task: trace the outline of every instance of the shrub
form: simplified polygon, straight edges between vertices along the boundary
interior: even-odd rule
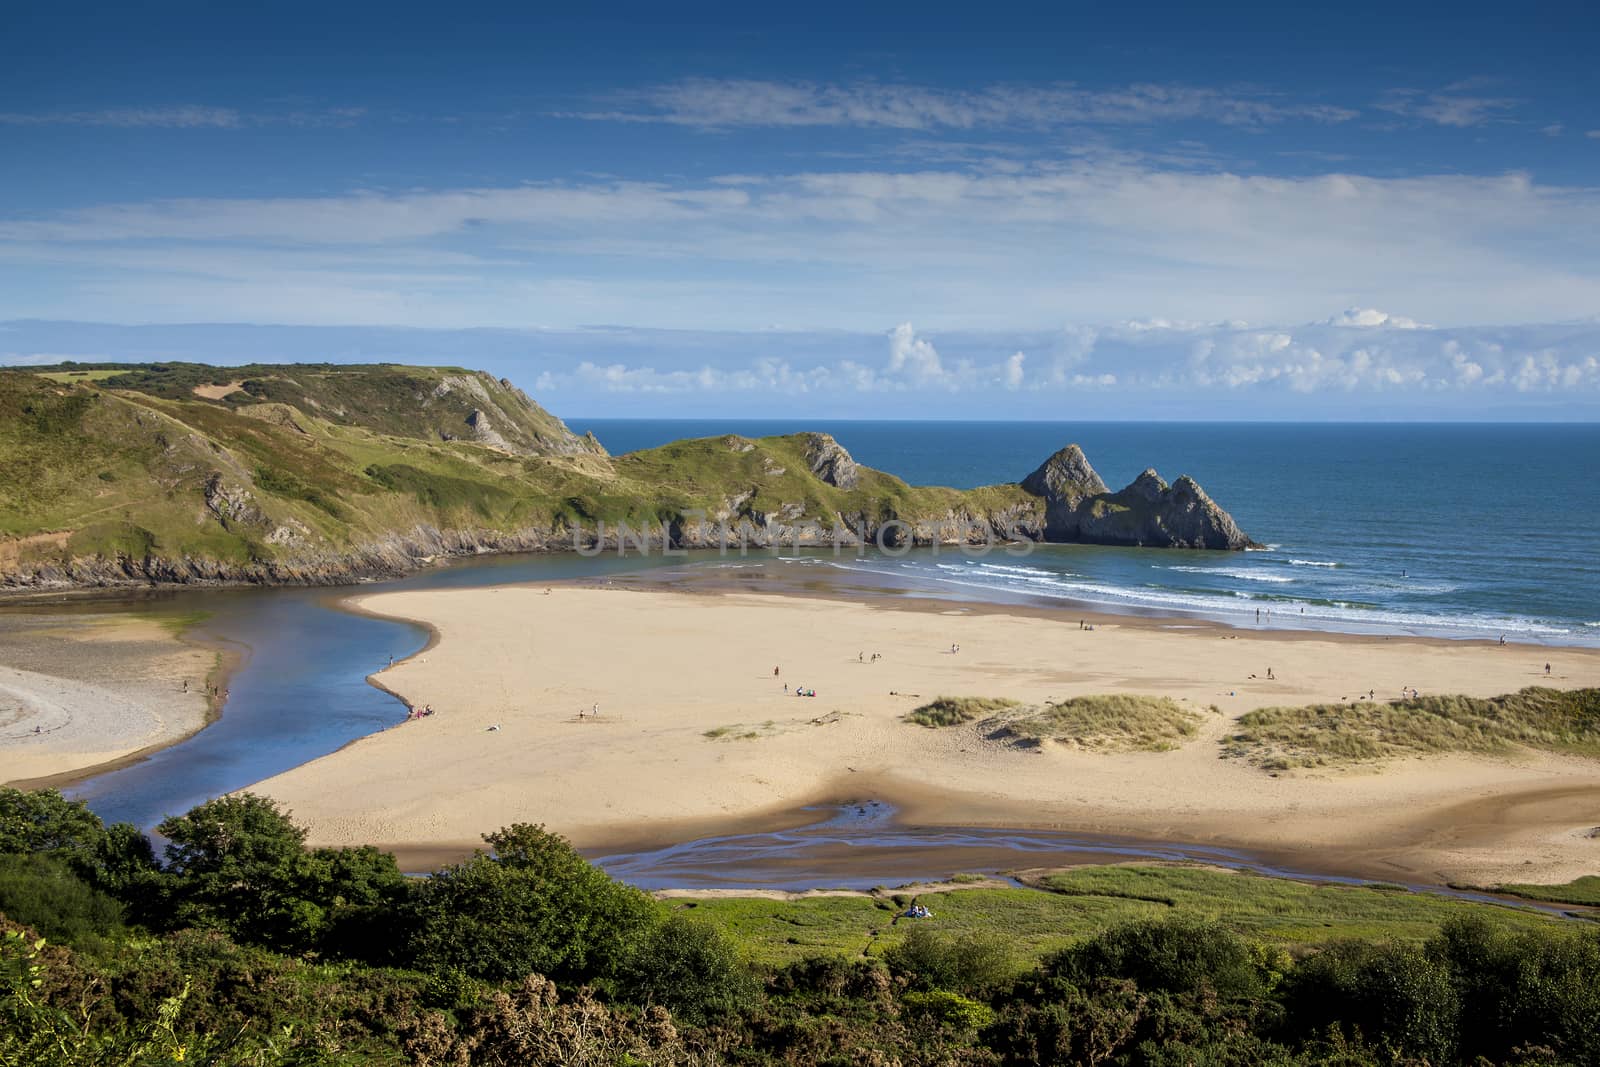
[[[73,873],[65,863],[47,856],[0,855],[0,914],[30,927],[55,942],[79,943],[89,938],[112,935],[120,931],[122,924],[122,907],[117,901],[91,887]]]
[[[675,1018],[699,1025],[711,1018],[737,1010],[751,1000],[756,990],[748,969],[724,934],[710,924],[673,914],[643,935],[620,967],[616,983],[617,991],[627,1000],[645,1007],[656,1004],[667,1007]]]
[[[926,925],[915,925],[902,941],[885,952],[884,958],[893,973],[907,976],[915,988],[923,990],[941,989],[973,994],[994,988],[1011,976],[1013,968],[1009,949],[1002,939],[975,933],[952,935],[942,933]]]
[[[1261,993],[1264,981],[1250,947],[1234,933],[1215,923],[1190,919],[1175,918],[1132,922],[1111,928],[1082,943],[1045,958],[1041,969],[1049,977],[1063,979],[1083,988],[1097,978],[1110,977],[1133,980],[1142,991],[1186,994],[1207,991],[1226,997],[1253,997]]]
[[[1296,1037],[1339,1030],[1395,1055],[1439,1064],[1453,1059],[1461,1003],[1447,966],[1412,946],[1350,943],[1330,947],[1298,965],[1282,983],[1285,1034]]]
[[[915,991],[906,992],[902,999],[902,1004],[910,1013],[926,1015],[935,1019],[942,1025],[962,1030],[977,1030],[991,1024],[996,1016],[993,1010],[984,1004],[945,990]]]
[[[473,977],[490,981],[511,981],[537,972],[563,982],[580,983],[613,976],[655,915],[655,905],[645,894],[619,883],[585,861],[566,840],[537,826],[518,824],[484,838],[496,851],[437,871],[416,888],[410,908],[410,934],[402,956],[407,964],[428,971],[454,967]]]

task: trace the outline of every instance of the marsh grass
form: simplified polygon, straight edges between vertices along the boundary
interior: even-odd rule
[[[1592,907],[1600,907],[1600,876],[1583,876],[1564,884],[1505,884],[1495,887],[1496,892],[1544,902]]]
[[[1241,759],[1268,770],[1368,762],[1403,756],[1457,752],[1503,755],[1520,746],[1600,757],[1600,689],[1560,690],[1531,686],[1512,694],[1486,698],[1446,695],[1390,702],[1360,702],[1257,709],[1238,718],[1238,730],[1223,740],[1223,757]]]
[[[1165,751],[1177,748],[1196,732],[1202,716],[1169,698],[1128,694],[1078,696],[1058,703],[1048,703],[1039,708],[1006,720],[997,733],[1021,741],[1034,743],[1049,740],[1088,749],[1122,751]]]
[[[957,726],[992,714],[1019,706],[1018,701],[998,698],[940,696],[931,702],[915,709],[904,716],[905,721],[931,728]]]
[[[930,927],[950,936],[999,936],[1011,943],[1013,965],[1018,971],[1043,956],[1122,922],[1181,914],[1214,920],[1244,936],[1297,951],[1344,940],[1367,939],[1419,942],[1433,935],[1449,918],[1472,915],[1507,929],[1547,928],[1555,920],[1534,912],[1391,888],[1314,884],[1199,866],[1173,865],[1117,865],[1080,868],[1043,877],[1034,888],[924,891],[915,898],[934,912]],[[675,902],[731,934],[754,961],[779,965],[815,955],[879,956],[901,942],[914,923],[895,919],[911,898],[885,890],[877,896],[813,896],[791,901],[737,897]]]

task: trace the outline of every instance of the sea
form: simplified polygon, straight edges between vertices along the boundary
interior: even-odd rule
[[[796,565],[831,567],[976,599],[1044,598],[1122,613],[1201,618],[1253,626],[1600,646],[1600,424],[1358,424],[921,421],[833,421],[806,419],[618,420],[569,418],[574,431],[592,431],[614,455],[680,439],[734,433],[755,437],[811,430],[831,433],[860,462],[915,483],[967,487],[1020,480],[1061,446],[1078,443],[1109,487],[1120,488],[1150,466],[1168,480],[1190,474],[1264,548],[1240,553],[1041,545],[1022,555],[1004,551],[800,554]]]

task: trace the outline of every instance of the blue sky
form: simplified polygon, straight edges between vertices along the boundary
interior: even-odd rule
[[[449,12],[437,5],[16,5],[0,17],[0,361],[114,358],[405,360],[470,363],[507,375],[568,414],[1278,418],[1596,418],[1600,407],[1600,21],[1591,5],[1165,5],[917,6],[606,5],[604,14],[552,15],[531,4]]]

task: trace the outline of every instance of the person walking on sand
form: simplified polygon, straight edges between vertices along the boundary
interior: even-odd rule
[[[599,715],[598,704],[597,702],[592,705],[591,713],[592,717],[597,718]]]
[[[1551,665],[1548,661],[1544,666],[1544,674],[1549,677],[1551,673]]]
[[[780,677],[780,670],[779,666],[775,666],[773,672],[773,677]]]
[[[1275,680],[1275,676],[1272,668],[1270,666],[1267,670],[1266,677],[1269,680]]]

